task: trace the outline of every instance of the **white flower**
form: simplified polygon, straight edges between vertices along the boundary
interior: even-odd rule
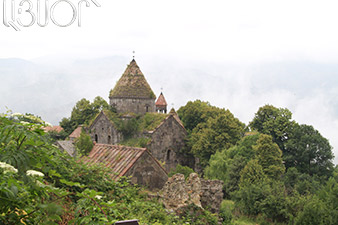
[[[4,173],[10,172],[17,173],[18,171],[17,169],[10,165],[6,163],[2,162],[0,162],[0,168],[3,168],[4,169]]]
[[[23,125],[25,125],[29,124],[29,122],[23,121],[19,122]]]
[[[49,127],[53,127],[53,125],[51,123],[47,122],[45,122],[45,125]]]
[[[100,200],[101,198],[102,200],[102,196],[100,195],[96,195],[95,198]]]
[[[27,170],[26,173],[28,176],[37,176],[44,177],[44,174],[41,172],[33,170]]]
[[[19,113],[12,113],[11,115],[12,117],[16,117],[23,116],[23,114]]]

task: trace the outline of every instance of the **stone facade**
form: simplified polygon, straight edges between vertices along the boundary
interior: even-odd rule
[[[120,142],[123,138],[122,134],[116,129],[114,125],[105,114],[102,110],[101,113],[95,118],[94,122],[90,125],[89,129],[89,133],[93,141],[97,143],[108,144],[116,144]]]
[[[150,189],[151,190],[158,190],[162,188],[166,182],[168,178],[168,176],[163,167],[161,167],[159,163],[154,159],[148,151],[142,155],[128,171],[125,175],[126,176],[131,176],[131,182],[141,185]]]
[[[194,157],[190,155],[182,154],[181,151],[185,146],[185,140],[187,133],[183,125],[175,111],[173,109],[170,114],[164,120],[156,129],[143,135],[150,137],[152,141],[148,144],[147,148],[157,160],[165,163],[164,167],[167,172],[170,172],[170,170],[176,168],[177,164],[188,166],[194,169]],[[112,121],[110,121],[106,114],[102,111],[96,118],[89,128],[90,135],[93,141],[104,144],[117,144],[123,140],[123,135],[117,130]]]
[[[209,210],[214,213],[218,213],[219,211],[220,205],[223,199],[223,195],[222,188],[223,182],[218,180],[206,180],[199,178],[196,173],[191,173],[186,181],[183,174],[176,174],[167,180],[160,193],[161,200],[167,209],[175,211],[190,204],[194,204],[199,207]]]
[[[185,140],[187,133],[184,127],[178,117],[175,111],[172,110],[168,116],[155,130],[151,132],[151,142],[147,147],[154,157],[162,162],[165,162],[165,168],[168,173],[170,170],[176,168],[177,164],[193,167],[194,165],[194,157],[185,155],[180,152],[186,145]]]
[[[116,108],[117,113],[131,112],[133,113],[140,114],[144,114],[147,112],[155,112],[155,104],[154,99],[131,98],[120,98],[116,97],[114,98],[110,98],[110,105]]]

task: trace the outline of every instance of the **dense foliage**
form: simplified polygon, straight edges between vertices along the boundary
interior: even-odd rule
[[[79,137],[75,140],[75,145],[78,152],[79,153],[82,155],[88,155],[89,153],[92,149],[94,145],[92,141],[90,136],[82,130]]]
[[[197,100],[193,102],[189,102],[178,110],[178,114],[182,120],[188,132],[188,145],[192,154],[200,159],[200,163],[202,167],[207,167],[210,157],[218,151],[233,146],[239,141],[244,134],[245,125],[238,120],[229,110],[227,110],[212,106],[208,103]]]
[[[69,118],[63,118],[61,122],[60,121],[60,126],[64,128],[65,131],[68,135],[80,125],[87,124],[88,124],[90,120],[94,118],[101,110],[105,109],[109,110],[114,111],[102,97],[98,96],[97,96],[92,103],[88,100],[84,98],[77,102],[73,109],[71,113],[71,117]]]
[[[258,223],[297,224],[337,224],[338,207],[334,200],[338,197],[337,180],[337,174],[334,170],[332,161],[333,157],[332,148],[327,139],[310,125],[301,125],[292,119],[292,113],[287,109],[279,108],[269,105],[260,107],[253,120],[248,124],[251,131],[243,135],[244,130],[237,122],[237,126],[226,126],[230,123],[235,124],[236,119],[224,116],[226,111],[198,100],[188,103],[178,111],[181,118],[189,133],[188,142],[193,153],[201,159],[202,166],[206,166],[203,172],[206,178],[223,180],[225,197],[235,204],[231,207],[222,207],[220,215],[224,220],[224,224],[235,222],[237,216],[244,215],[257,219]]]
[[[245,133],[245,126],[227,110],[212,106],[208,103],[196,100],[179,109],[178,113],[188,132],[187,144],[189,148],[183,150],[199,158],[205,178],[223,180],[226,201],[222,204],[220,214],[224,224],[231,224],[244,215],[256,222],[252,224],[338,224],[338,167],[334,168],[332,163],[333,155],[329,141],[310,125],[301,125],[292,120],[292,114],[289,110],[268,105],[261,107],[249,125],[251,132]],[[216,218],[208,212],[191,205],[181,209],[177,215],[167,213],[163,207],[154,200],[150,200],[139,187],[133,186],[125,178],[116,183],[110,179],[109,171],[101,167],[84,165],[63,154],[54,146],[50,135],[45,135],[41,127],[46,125],[41,119],[30,115],[13,114],[0,116],[0,224],[7,224],[54,224],[105,224],[124,219],[140,219],[141,224],[216,224]],[[145,146],[150,139],[138,137],[138,133],[156,128],[166,115],[149,113],[142,116],[134,115],[132,119],[124,121],[110,109],[107,114],[117,127],[125,136],[124,144],[128,145]],[[74,108],[72,115],[66,125],[88,123],[94,119],[99,110],[107,106],[98,98],[95,104],[82,99]],[[76,143],[84,154],[89,150],[90,137],[82,134]],[[193,169],[179,165],[172,173],[180,172],[187,176]]]
[[[279,108],[269,105],[265,105],[259,109],[254,118],[249,125],[252,129],[264,134],[268,134],[272,136],[273,140],[283,152],[283,159],[285,162],[286,169],[293,167],[297,168],[298,171],[312,175],[324,176],[329,177],[331,174],[333,169],[332,158],[333,160],[332,148],[326,138],[322,137],[320,133],[311,126],[307,125],[300,125],[294,121],[292,121],[292,113],[287,109]]]
[[[116,220],[139,219],[141,224],[214,224],[216,218],[205,210],[200,211],[189,208],[178,216],[174,214],[168,214],[162,205],[155,200],[148,199],[147,194],[142,194],[142,190],[138,187],[130,184],[127,179],[121,179],[118,183],[112,180],[109,171],[98,166],[89,166],[79,162],[60,152],[56,147],[52,145],[49,136],[45,134],[41,128],[42,124],[23,122],[20,115],[1,115],[0,121],[0,224],[113,224]],[[193,216],[195,211],[198,216]]]

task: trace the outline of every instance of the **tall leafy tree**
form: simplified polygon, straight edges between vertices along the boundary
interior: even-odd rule
[[[101,110],[106,109],[110,109],[109,105],[108,104],[102,97],[98,96],[97,96],[92,103],[88,100],[84,98],[78,101],[74,107],[73,107],[70,118],[63,118],[60,123],[60,127],[61,125],[68,134],[69,134],[80,125],[83,124],[90,123],[88,122],[96,116]]]
[[[228,148],[234,145],[240,140],[244,133],[244,129],[245,125],[236,118],[233,115],[229,110],[223,110],[221,114],[220,114],[215,118],[210,117],[206,123],[201,123],[196,126],[193,130],[190,136],[189,140],[189,144],[191,148],[192,153],[199,158],[202,166],[206,166],[207,165],[211,155],[215,154],[218,151],[220,151],[225,148]]]
[[[272,136],[274,142],[278,144],[279,148],[284,152],[284,145],[287,140],[292,129],[295,123],[292,119],[292,113],[288,109],[284,108],[277,108],[271,105],[266,105],[259,108],[258,112],[255,115],[254,119],[249,123],[249,127],[252,129],[264,134],[267,134]]]
[[[190,101],[184,106],[180,108],[177,112],[179,116],[185,127],[189,133],[199,124],[204,123],[206,123],[209,118],[212,117],[214,118],[222,112],[222,109],[212,106],[207,102],[204,102],[200,100],[195,100],[194,102]]]
[[[311,175],[325,176],[328,177],[333,170],[333,165],[332,161],[333,157],[332,148],[329,143],[329,141],[325,138],[316,130],[312,126],[306,125],[300,125],[296,124],[293,129],[289,136],[289,140],[285,143],[284,158],[286,167],[295,167],[299,172],[304,173]]]
[[[285,166],[283,165],[282,156],[282,152],[279,148],[277,144],[276,144],[272,141],[272,137],[268,135],[262,134],[258,140],[257,141],[257,145],[254,146],[254,150],[256,151],[256,155],[257,161],[262,167],[264,172],[269,178],[273,179],[277,179],[281,177],[281,176],[285,171]]]
[[[259,138],[259,134],[255,134],[242,138],[238,144],[228,149],[224,149],[215,153],[216,154],[212,155],[209,161],[209,165],[206,167],[205,172],[206,177],[210,179],[218,179],[224,181],[224,188],[226,197],[230,197],[232,193],[238,189],[238,185],[240,178],[240,172],[246,165],[250,160],[254,158],[255,154],[253,147],[256,143],[257,139]]]

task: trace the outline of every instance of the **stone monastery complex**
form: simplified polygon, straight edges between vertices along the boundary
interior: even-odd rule
[[[87,127],[80,126],[69,135],[69,140],[56,142],[60,148],[66,151],[72,156],[76,155],[74,141],[80,136],[81,132],[86,131],[94,142],[94,146],[89,155],[81,158],[84,163],[93,164],[101,164],[112,171],[112,179],[117,180],[122,176],[129,176],[132,182],[146,187],[150,190],[160,190],[160,197],[168,209],[175,209],[174,205],[179,206],[188,205],[192,203],[200,207],[208,207],[213,213],[218,212],[223,196],[222,190],[223,182],[216,180],[212,181],[199,178],[196,173],[191,174],[186,182],[182,174],[177,174],[168,179],[168,173],[175,168],[178,164],[198,169],[198,161],[191,154],[185,153],[187,132],[183,124],[173,108],[167,115],[167,103],[162,92],[156,100],[155,95],[140,69],[134,58],[109,94],[110,104],[117,111],[116,115],[109,111],[101,111]],[[116,119],[128,122],[137,117],[142,118],[148,117],[153,119],[149,127],[145,127],[131,138],[144,138],[148,141],[145,148],[133,147],[121,144],[126,138],[117,126]]]
[[[133,59],[128,66],[109,94],[109,103],[116,111],[122,121],[129,120],[137,116],[144,116],[148,114],[160,119],[153,127],[144,130],[134,135],[134,138],[145,138],[149,140],[145,148],[138,148],[119,145],[125,139],[124,135],[118,128],[109,111],[101,111],[95,118],[88,127],[84,127],[80,126],[71,133],[68,141],[58,141],[58,145],[72,155],[75,155],[74,141],[84,129],[90,135],[92,140],[95,144],[93,149],[85,160],[88,163],[101,163],[120,174],[113,179],[126,175],[131,176],[133,182],[146,186],[151,189],[156,188],[161,188],[168,178],[167,174],[179,164],[195,168],[195,158],[191,155],[182,152],[186,145],[185,141],[187,134],[186,130],[174,109],[167,114],[167,103],[162,92],[157,99],[155,95],[142,72],[134,59]]]

